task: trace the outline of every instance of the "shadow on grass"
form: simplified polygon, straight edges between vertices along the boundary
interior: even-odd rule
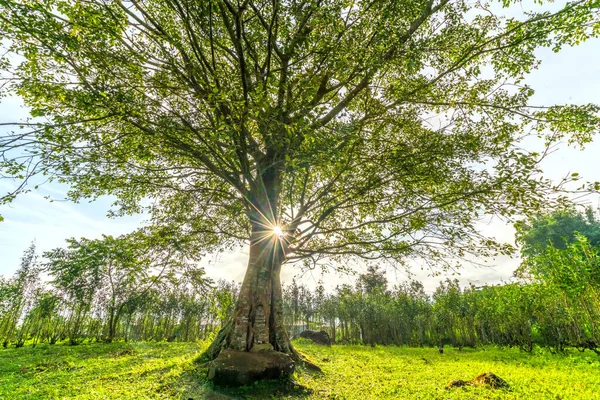
[[[273,399],[286,398],[293,398],[301,399],[306,398],[312,394],[311,390],[289,380],[274,380],[258,382],[248,386],[238,387],[227,387],[214,385],[208,378],[208,363],[196,363],[194,369],[181,374],[177,382],[178,387],[176,391],[183,394],[181,398],[185,400],[199,400],[203,399],[212,400],[220,400],[233,399],[237,400],[246,399],[262,399],[269,398]]]
[[[0,350],[0,398],[59,398],[94,399],[99,398],[114,399],[167,398],[189,400],[261,399],[270,398],[307,398],[311,391],[289,381],[267,381],[240,388],[216,387],[208,378],[208,364],[195,362],[202,349],[200,345],[189,344],[139,343],[119,343],[105,344],[99,343],[74,346],[62,345],[41,345],[36,347]],[[300,370],[304,374],[310,371]]]

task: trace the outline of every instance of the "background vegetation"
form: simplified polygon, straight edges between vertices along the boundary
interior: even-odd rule
[[[320,284],[314,291],[294,281],[284,289],[284,321],[291,336],[297,336],[303,329],[321,329],[327,331],[334,342],[348,344],[428,346],[450,345],[460,348],[491,344],[531,351],[537,345],[557,352],[569,347],[588,349],[600,354],[600,287],[599,248],[591,244],[600,225],[591,211],[584,213],[567,210],[537,218],[519,225],[518,239],[523,245],[524,263],[517,272],[522,278],[514,283],[491,286],[461,288],[457,279],[442,281],[433,294],[428,296],[421,282],[409,281],[390,287],[383,272],[374,265],[359,276],[355,286],[343,285],[328,294]],[[156,249],[149,251],[146,242],[133,241],[130,237],[105,237],[98,240],[70,240],[67,248],[45,252],[45,263],[39,263],[33,245],[25,251],[20,268],[13,278],[0,281],[0,342],[4,347],[63,342],[71,343],[125,341],[193,341],[211,339],[233,309],[238,285],[222,281],[215,283],[205,277],[202,269],[192,268],[174,256]],[[49,274],[49,280],[42,282],[41,273]]]

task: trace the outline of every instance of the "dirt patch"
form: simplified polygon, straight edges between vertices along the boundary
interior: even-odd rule
[[[470,383],[466,381],[462,380],[454,380],[449,383],[448,382],[447,388],[451,388],[462,387],[469,385]]]
[[[491,372],[485,372],[468,381],[460,380],[454,380],[446,385],[446,389],[468,386],[485,386],[494,389],[504,388],[508,388],[509,384],[503,379]]]
[[[488,386],[494,388],[505,388],[509,386],[507,382],[493,373],[491,372],[486,372],[479,375],[472,380],[473,385]]]
[[[117,353],[117,356],[129,356],[135,354],[135,351],[132,349],[126,349]]]

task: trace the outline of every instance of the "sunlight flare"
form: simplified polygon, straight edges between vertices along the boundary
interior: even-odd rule
[[[284,236],[284,234],[283,229],[279,226],[275,226],[273,229],[273,234],[276,236],[280,237]]]

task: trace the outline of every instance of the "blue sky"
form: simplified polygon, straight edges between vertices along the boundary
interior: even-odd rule
[[[32,240],[36,241],[40,252],[64,245],[64,239],[71,237],[95,238],[105,234],[117,235],[132,231],[144,221],[143,215],[111,220],[105,217],[112,200],[104,197],[92,203],[75,204],[62,201],[50,202],[43,197],[49,195],[59,200],[68,187],[52,183],[18,198],[10,206],[0,206],[0,213],[6,220],[0,224],[0,275],[10,276],[18,268],[20,256]],[[600,103],[600,40],[592,40],[574,48],[564,48],[558,55],[547,49],[538,50],[538,55],[542,61],[540,68],[531,74],[526,82],[537,91],[532,102],[538,105]],[[569,173],[578,172],[585,181],[600,181],[600,138],[581,151],[564,145],[544,162],[543,168],[547,177],[558,180]],[[490,267],[464,266],[459,277],[462,283],[472,282],[476,284],[495,283],[509,279],[520,260],[505,257],[495,260],[486,260]],[[210,277],[242,281],[247,259],[247,250],[242,250],[207,257],[203,263]],[[0,103],[0,122],[27,117],[27,109],[15,98],[7,98]],[[332,274],[322,276],[317,270],[298,277],[303,282],[312,286],[321,278],[329,289],[340,283],[354,282],[354,277]],[[514,242],[514,231],[511,226],[499,221],[492,221],[481,225],[482,231],[506,242]],[[442,277],[428,277],[428,272],[415,268],[415,277],[423,281],[428,291],[432,291]],[[407,279],[406,273],[388,268],[388,279],[393,283]],[[288,281],[299,272],[287,266],[282,276],[284,281]],[[600,206],[597,196],[585,199],[587,204],[596,207]],[[0,191],[7,192],[12,182],[0,180]]]

